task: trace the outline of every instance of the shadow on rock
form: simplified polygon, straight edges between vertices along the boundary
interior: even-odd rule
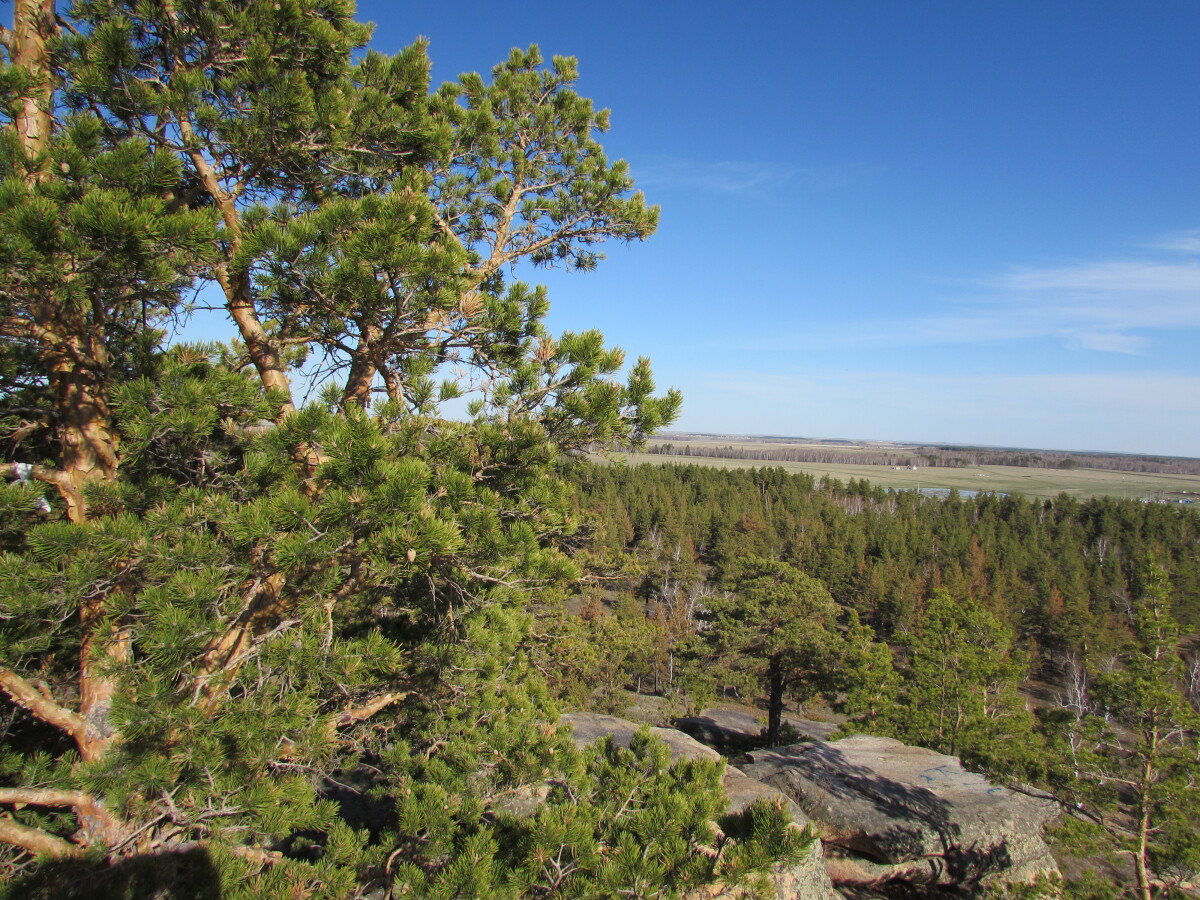
[[[791,797],[820,828],[825,842],[838,849],[826,861],[835,884],[879,885],[894,881],[914,885],[972,886],[984,880],[1023,881],[1056,868],[1040,835],[1047,820],[1058,811],[1053,801],[1013,792],[964,769],[958,759],[882,738],[856,736],[834,742],[781,748],[751,753],[752,763],[742,768],[749,776],[775,786]]]

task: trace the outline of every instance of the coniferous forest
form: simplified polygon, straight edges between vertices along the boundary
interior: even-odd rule
[[[578,747],[557,721],[563,709],[618,711],[653,695],[664,719],[723,699],[762,709],[765,743],[789,740],[784,711],[824,709],[860,729],[954,754],[982,772],[1054,792],[1065,808],[1060,845],[1082,861],[1065,889],[1090,897],[1181,891],[1200,868],[1197,719],[1200,702],[1198,519],[1186,509],[1105,500],[929,499],[782,473],[591,464],[585,451],[634,447],[676,418],[682,399],[594,332],[550,334],[546,290],[513,277],[533,265],[588,270],[602,262],[602,244],[650,237],[659,215],[597,141],[609,115],[575,93],[576,61],[518,49],[488,72],[435,87],[424,43],[390,56],[375,52],[350,0],[16,0],[0,38],[0,648],[0,895],[15,897],[658,897],[755,895],[774,862],[799,857],[810,840],[769,803],[726,818],[719,762],[672,761],[655,740]],[[177,335],[200,310],[227,323],[223,342],[185,343]]]
[[[973,769],[1052,792],[1070,813],[1059,827],[1060,854],[1085,858],[1067,889],[1077,896],[1161,895],[1192,883],[1200,863],[1197,727],[1200,723],[1200,516],[1182,507],[1109,498],[1032,501],[1013,495],[941,499],[767,469],[589,466],[572,474],[577,500],[595,531],[585,555],[591,577],[578,592],[580,615],[561,617],[554,653],[575,663],[554,681],[562,697],[619,712],[635,700],[628,687],[664,696],[677,716],[718,700],[741,700],[764,710],[764,744],[784,743],[783,707],[839,714],[843,733],[876,733],[959,757]],[[1105,859],[1112,865],[1103,877],[1094,866]]]

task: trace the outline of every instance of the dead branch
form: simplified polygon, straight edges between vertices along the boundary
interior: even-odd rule
[[[0,467],[0,477],[8,479],[31,479],[54,485],[69,508],[82,508],[82,494],[67,472],[47,466],[19,463],[2,463]]]
[[[0,477],[11,479],[23,477],[22,472],[26,473],[24,477],[31,478],[38,481],[59,486],[65,483],[69,483],[69,476],[63,471],[47,466],[12,462],[0,464]]]
[[[408,692],[388,692],[360,705],[343,709],[330,724],[330,730],[352,725],[370,718],[385,708],[397,702],[404,700],[409,694]]]
[[[256,863],[262,866],[272,865],[284,858],[280,851],[270,851],[254,846],[246,846],[234,845],[227,848],[229,852],[238,857],[250,862]]]

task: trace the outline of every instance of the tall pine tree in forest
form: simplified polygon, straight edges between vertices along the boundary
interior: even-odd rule
[[[695,652],[717,666],[720,676],[767,697],[768,722],[764,738],[771,747],[779,742],[784,704],[789,694],[804,702],[833,687],[832,677],[845,650],[843,637],[835,630],[838,609],[822,582],[781,561],[752,556],[733,562],[724,575],[729,592],[708,599]]]
[[[1200,846],[1195,833],[1196,816],[1200,813],[1200,789],[1198,782],[1197,740],[1200,733],[1200,712],[1187,700],[1188,680],[1181,631],[1171,608],[1171,587],[1165,571],[1157,564],[1149,564],[1142,575],[1143,587],[1132,611],[1132,636],[1109,669],[1097,674],[1087,691],[1084,712],[1072,724],[1080,733],[1074,788],[1080,806],[1086,808],[1116,837],[1133,860],[1138,897],[1149,900],[1163,880],[1173,874],[1173,881],[1192,881],[1200,867]]]
[[[1040,763],[1032,739],[1033,720],[1016,692],[1026,669],[1020,656],[1014,652],[1011,633],[973,597],[955,595],[940,587],[926,600],[923,613],[908,633],[899,636],[902,653],[900,700],[905,713],[895,719],[892,734],[901,739],[964,758],[969,764],[1030,779]]]
[[[671,781],[662,755],[644,747],[635,761],[656,827],[678,821],[681,836],[634,867],[613,866],[643,824],[609,810],[604,752],[583,759],[554,727],[554,705],[529,660],[528,598],[576,574],[558,544],[574,527],[554,466],[565,449],[637,442],[675,417],[679,395],[656,396],[646,360],[617,380],[625,360],[596,333],[549,335],[544,291],[506,280],[512,262],[593,267],[600,240],[645,238],[657,217],[592,136],[607,120],[571,90],[575,63],[518,50],[492,73],[430,94],[424,46],[353,60],[369,35],[346,0],[209,0],[200,3],[18,0],[2,41],[0,152],[0,422],[12,454],[0,496],[0,696],[7,737],[0,755],[0,866],[21,892],[155,892],[176,877],[205,880],[231,896],[346,896],[395,883],[483,896],[604,896],[650,879],[668,896],[707,880],[739,877],[795,844],[776,816],[701,868],[689,860],[710,840],[717,785],[709,773]],[[164,347],[197,278],[219,292],[237,337],[227,345]],[[553,776],[563,787],[533,830],[504,816],[504,800]],[[323,380],[322,402],[304,406],[292,390],[297,365]],[[440,402],[473,393],[468,421],[443,419]],[[570,846],[578,857],[569,873],[541,865]]]

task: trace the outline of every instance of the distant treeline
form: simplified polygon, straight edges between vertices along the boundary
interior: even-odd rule
[[[1047,662],[1070,654],[1097,659],[1118,650],[1127,639],[1133,599],[1142,595],[1142,570],[1150,559],[1164,566],[1171,580],[1175,615],[1189,633],[1200,636],[1200,516],[1186,508],[1112,498],[1035,500],[991,494],[935,501],[910,491],[889,492],[864,480],[844,483],[775,468],[723,470],[704,466],[639,466],[628,467],[587,466],[576,473],[576,505],[591,523],[595,551],[614,559],[641,558],[640,583],[628,589],[652,605],[670,587],[688,594],[704,581],[719,582],[721,572],[748,555],[780,559],[821,580],[839,604],[854,611],[886,639],[917,627],[920,611],[934,589],[945,586],[957,597],[973,596]]]
[[[1181,475],[1200,475],[1200,459],[1106,454],[1069,453],[1044,451],[992,450],[952,447],[928,447],[887,450],[853,450],[829,447],[798,446],[794,447],[775,446],[758,448],[746,445],[698,446],[685,442],[652,444],[648,449],[649,453],[670,456],[733,459],[766,462],[783,462],[960,468],[979,465],[1008,466],[1047,469],[1070,469],[1080,467],[1130,472]]]

